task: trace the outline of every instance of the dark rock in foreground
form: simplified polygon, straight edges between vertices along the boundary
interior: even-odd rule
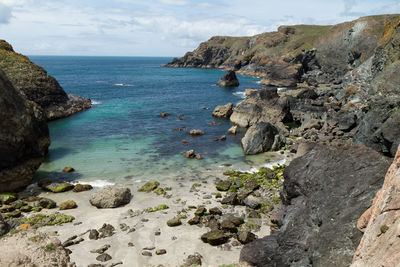
[[[239,82],[234,71],[231,70],[227,72],[227,74],[222,77],[217,83],[218,86],[223,87],[235,87],[239,86]]]
[[[4,73],[0,69],[0,153],[0,192],[11,191],[21,189],[28,185],[31,181],[35,172],[41,164],[50,144],[49,132],[44,115],[36,104],[30,101],[26,101],[21,93],[11,83]]]
[[[245,246],[241,253],[241,261],[247,262],[257,266],[349,266],[362,235],[357,229],[356,224],[359,217],[371,204],[373,198],[381,186],[387,169],[390,163],[387,158],[371,149],[359,146],[343,147],[332,147],[316,145],[313,149],[300,158],[294,159],[284,172],[285,181],[282,197],[284,202],[287,206],[286,213],[280,232],[275,236],[269,236],[255,241]]]

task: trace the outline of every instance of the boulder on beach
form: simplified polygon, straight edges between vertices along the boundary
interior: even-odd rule
[[[129,188],[117,186],[105,186],[92,194],[90,200],[90,204],[98,208],[115,208],[129,203],[131,199],[131,192]]]
[[[217,85],[220,87],[235,87],[239,86],[239,82],[234,71],[230,70],[217,82]]]
[[[277,128],[271,124],[266,122],[260,122],[250,127],[247,131],[243,139],[242,140],[242,144],[245,154],[250,155],[256,154],[269,151],[273,146],[275,139],[275,137],[279,132]]]
[[[64,182],[60,182],[58,183],[52,183],[43,185],[42,188],[48,191],[55,193],[59,193],[69,191],[73,189],[74,189],[75,186],[69,183]]]
[[[80,192],[92,190],[94,188],[89,184],[78,184],[73,188],[73,192]]]
[[[220,105],[215,108],[212,114],[212,116],[222,118],[229,118],[230,116],[233,112],[233,103],[228,103],[225,105]]]

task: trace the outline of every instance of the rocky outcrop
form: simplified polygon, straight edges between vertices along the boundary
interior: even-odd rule
[[[247,131],[245,135],[241,140],[244,152],[247,155],[252,155],[260,153],[270,151],[273,146],[276,135],[280,135],[278,129],[271,124],[264,122],[260,122],[250,127]]]
[[[91,108],[91,103],[90,99],[84,98],[74,95],[68,95],[61,87],[55,78],[47,74],[46,70],[30,61],[28,57],[22,55],[15,52],[10,44],[3,40],[0,40],[0,66],[6,74],[15,87],[23,93],[27,99],[36,103],[43,109],[48,120],[52,120],[67,117],[78,112]]]
[[[239,82],[234,71],[231,70],[227,72],[227,74],[222,77],[217,83],[218,86],[223,87],[235,87],[239,86]]]
[[[393,162],[388,171],[383,185],[374,198],[372,206],[365,211],[358,221],[358,227],[364,234],[353,260],[352,267],[365,266],[396,266],[400,261],[400,255],[398,252],[400,249],[400,242],[398,230],[400,226],[400,222],[398,219],[400,215],[400,197],[399,193],[400,187],[400,173],[399,169],[400,163],[400,147]]]
[[[245,246],[241,252],[241,261],[257,266],[347,266],[351,263],[354,253],[361,238],[361,233],[356,226],[357,220],[370,205],[375,194],[382,185],[385,173],[390,164],[389,160],[380,154],[369,148],[360,146],[336,147],[313,144],[308,146],[308,153],[293,160],[283,173],[285,178],[283,192],[281,196],[286,207],[285,213],[280,231],[274,235],[259,239]]]
[[[28,185],[31,181],[35,172],[42,162],[50,144],[50,139],[45,117],[40,108],[33,101],[27,101],[24,97],[11,83],[0,69],[0,172],[0,192],[18,190]]]
[[[65,266],[70,266],[70,259],[68,251],[63,247],[60,241],[56,238],[52,238],[45,234],[32,230],[28,230],[17,233],[10,236],[4,237],[0,243],[0,266]]]
[[[233,107],[233,103],[227,103],[229,104],[217,106],[214,110],[212,114],[212,116],[220,118],[229,118],[231,115],[233,111],[232,109]]]

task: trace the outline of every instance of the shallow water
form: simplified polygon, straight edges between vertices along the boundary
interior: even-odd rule
[[[102,57],[59,57],[31,56],[31,60],[45,68],[49,74],[55,76],[62,86],[67,92],[91,98],[93,102],[92,109],[68,118],[48,123],[52,141],[48,156],[36,175],[36,179],[47,177],[53,178],[68,177],[73,180],[104,181],[119,183],[155,178],[161,179],[173,176],[189,176],[205,170],[222,170],[232,168],[245,170],[281,159],[280,155],[267,153],[263,155],[244,157],[240,143],[243,132],[237,136],[228,135],[226,131],[232,126],[227,119],[215,119],[210,115],[215,106],[231,102],[236,103],[243,100],[245,88],[261,88],[256,78],[238,75],[241,85],[237,88],[219,88],[215,84],[225,71],[220,70],[160,68],[172,58]],[[194,149],[203,156],[204,160],[193,160],[184,158],[181,154],[190,149]],[[191,129],[200,129],[206,132],[205,136],[191,137],[187,132]],[[66,166],[73,166],[77,171],[74,175],[66,175],[59,172]],[[223,135],[227,135],[227,141],[211,141]],[[161,112],[171,113],[171,117],[163,118],[158,117]],[[185,128],[187,131],[173,132],[175,128]],[[232,167],[222,167],[224,163],[234,164]],[[209,125],[210,121],[217,121],[217,126]],[[189,144],[182,143],[181,139],[189,139]],[[177,119],[182,115],[184,120]]]

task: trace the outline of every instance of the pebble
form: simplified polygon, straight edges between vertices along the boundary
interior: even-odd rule
[[[153,250],[156,248],[154,247],[146,247],[141,250]]]
[[[104,253],[96,257],[96,260],[103,262],[108,261],[112,259],[112,257],[106,253]]]
[[[156,254],[158,255],[162,255],[167,253],[168,252],[164,249],[158,249],[160,250],[156,250]]]
[[[129,242],[128,245],[129,247],[133,247],[135,245],[131,242]]]
[[[152,253],[148,251],[143,251],[142,254],[143,256],[147,256],[151,257],[152,255]]]

